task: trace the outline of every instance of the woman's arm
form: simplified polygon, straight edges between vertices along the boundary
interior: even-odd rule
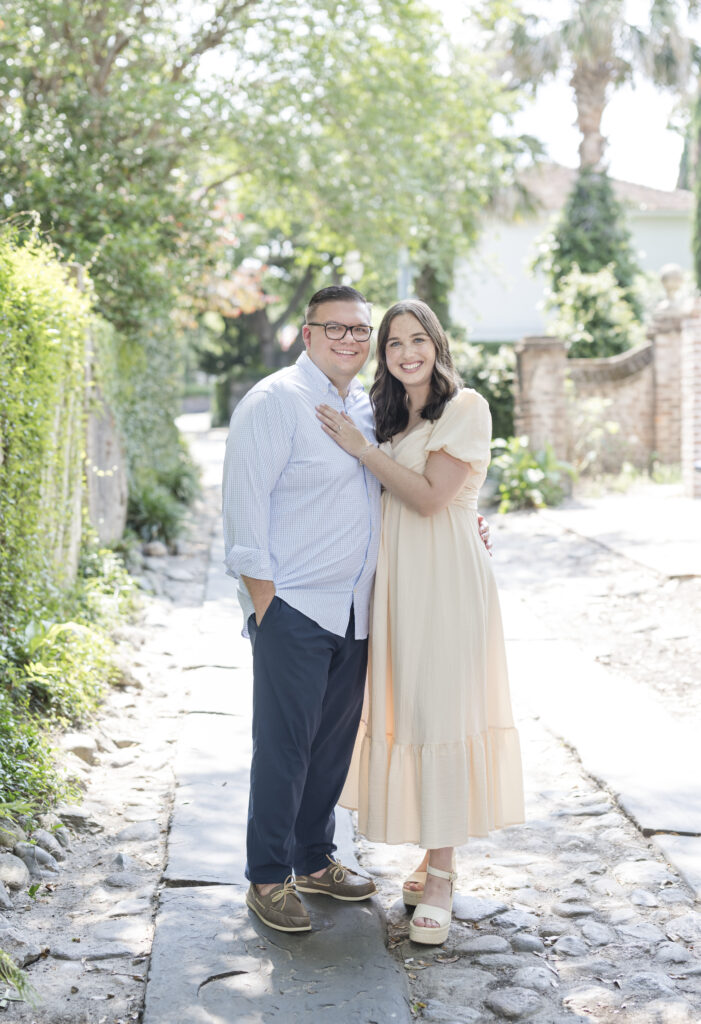
[[[401,465],[368,441],[349,417],[326,405],[322,405],[317,408],[317,415],[325,432],[331,437],[347,452],[357,458],[374,474],[384,487],[409,507],[423,516],[431,516],[446,508],[462,489],[470,469],[469,463],[460,461],[442,451],[432,452],[428,457],[424,473],[420,474]]]

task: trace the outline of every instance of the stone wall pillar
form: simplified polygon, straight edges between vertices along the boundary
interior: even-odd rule
[[[659,303],[653,315],[648,334],[653,344],[654,396],[654,433],[653,442],[654,452],[664,464],[679,464],[681,457],[681,347],[682,323],[685,315],[683,305],[678,296],[684,280],[682,268],[670,263],[661,269],[660,275],[668,297]]]
[[[122,440],[114,417],[99,390],[95,386],[90,394],[90,406],[86,426],[86,470],[85,475],[88,516],[91,524],[96,531],[101,544],[111,544],[121,539],[126,525],[128,497],[126,463],[126,456]]]
[[[126,455],[123,442],[115,418],[104,397],[96,379],[96,351],[91,330],[89,326],[85,338],[85,412],[84,421],[85,475],[85,495],[79,495],[78,518],[78,543],[82,533],[81,500],[85,501],[89,520],[101,544],[112,544],[122,537],[126,525],[128,494]],[[71,270],[74,282],[82,292],[85,288],[83,267],[73,263]]]
[[[515,430],[518,435],[528,435],[530,448],[536,450],[550,444],[558,458],[567,458],[567,427],[565,397],[565,381],[567,365],[566,347],[564,342],[554,337],[527,336],[515,346],[517,361],[517,376],[515,400]]]
[[[681,446],[682,476],[686,497],[701,498],[701,299],[697,298],[689,311],[689,316],[683,323],[681,354],[681,409],[682,413]]]

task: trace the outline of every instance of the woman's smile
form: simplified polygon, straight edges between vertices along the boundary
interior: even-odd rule
[[[398,314],[392,321],[386,345],[385,356],[389,372],[414,392],[418,389],[428,389],[436,359],[435,345],[421,323],[410,313]]]

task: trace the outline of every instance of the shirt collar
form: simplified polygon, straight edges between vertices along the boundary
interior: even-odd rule
[[[338,396],[338,390],[326,375],[316,365],[305,350],[297,359],[296,364],[312,382],[315,389],[326,395],[330,390]],[[360,393],[364,394],[364,389],[356,376],[349,385],[346,403],[350,399],[354,402],[360,397]]]

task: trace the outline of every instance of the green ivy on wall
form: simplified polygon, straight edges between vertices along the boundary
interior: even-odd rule
[[[90,312],[90,300],[70,281],[68,268],[57,259],[50,248],[35,238],[20,247],[11,231],[0,234],[0,551],[0,621],[6,629],[26,618],[27,612],[45,603],[48,595],[69,578],[71,567],[77,566],[84,445],[84,384],[85,335]]]

